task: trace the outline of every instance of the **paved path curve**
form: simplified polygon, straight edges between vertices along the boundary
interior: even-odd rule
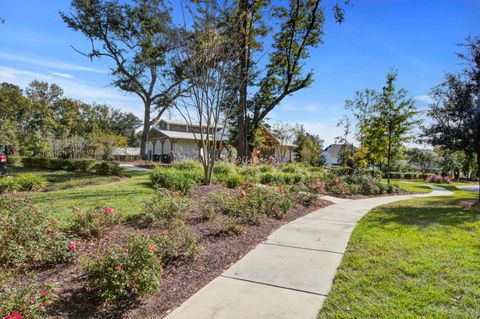
[[[464,190],[475,192],[479,192],[480,188],[479,189],[479,185],[473,185],[471,186],[457,186],[457,188]]]
[[[330,198],[335,204],[311,213],[279,228],[264,241],[221,275],[213,280],[165,318],[171,319],[294,319],[315,319],[332,285],[335,274],[345,251],[351,234],[357,222],[374,207],[401,200],[423,197],[451,195],[451,193],[443,188],[432,186],[432,193],[398,196],[391,196],[358,200],[350,200]]]

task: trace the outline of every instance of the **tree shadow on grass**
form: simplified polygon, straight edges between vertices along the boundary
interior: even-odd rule
[[[426,205],[419,207],[406,206],[394,207],[390,207],[382,208],[381,211],[386,213],[374,217],[370,222],[381,224],[394,223],[409,225],[415,225],[421,227],[428,227],[432,225],[438,225],[455,226],[467,223],[476,222],[480,221],[480,208],[476,207],[463,207],[453,206],[449,207],[441,206]]]

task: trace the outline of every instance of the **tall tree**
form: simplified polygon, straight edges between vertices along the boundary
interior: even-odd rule
[[[419,123],[415,116],[419,115],[413,98],[407,98],[407,91],[404,89],[397,90],[394,84],[397,77],[397,72],[391,72],[387,74],[386,86],[384,86],[378,102],[375,107],[376,115],[373,119],[372,125],[372,129],[378,132],[383,132],[384,136],[384,140],[386,147],[386,166],[388,183],[390,183],[390,173],[393,161],[397,160],[403,151],[404,143],[412,139],[412,129]]]
[[[238,88],[239,96],[237,111],[238,149],[238,155],[240,160],[248,158],[256,136],[256,132],[265,118],[285,97],[309,86],[313,79],[313,72],[311,71],[305,73],[303,69],[305,61],[309,56],[309,50],[319,44],[323,35],[324,9],[320,4],[321,0],[290,0],[287,5],[269,6],[270,1],[248,0],[239,0],[237,13],[239,56],[239,73],[242,80]],[[254,50],[259,50],[260,57],[268,53],[260,51],[258,37],[266,35],[267,30],[263,21],[270,19],[269,12],[273,12],[273,18],[279,22],[279,30],[272,37],[273,43],[266,69],[265,75],[260,77],[261,72],[256,72],[254,67],[258,64],[253,59]],[[338,22],[343,22],[344,16],[341,6],[337,4],[334,8],[335,17]],[[257,86],[255,95],[249,100],[248,90],[251,85]],[[266,8],[265,12],[261,11]]]
[[[433,89],[431,94],[433,102],[428,113],[433,122],[431,126],[424,128],[424,136],[429,143],[446,149],[463,151],[470,156],[476,153],[478,171],[477,175],[480,185],[480,37],[473,38],[469,37],[463,45],[468,51],[457,55],[466,63],[465,69],[460,74],[446,74],[444,82]],[[479,194],[479,204],[480,202],[480,192]]]
[[[106,58],[113,62],[113,66],[110,71],[113,78],[112,84],[124,91],[135,94],[141,99],[144,108],[143,125],[143,131],[141,141],[141,156],[146,160],[146,151],[148,136],[151,126],[157,123],[165,111],[179,95],[179,85],[181,81],[175,68],[170,62],[171,54],[174,46],[171,40],[174,34],[169,11],[162,0],[135,0],[131,3],[122,4],[112,0],[71,0],[71,14],[61,13],[64,22],[71,28],[84,34],[91,42],[91,51],[83,54],[91,59],[96,58]]]

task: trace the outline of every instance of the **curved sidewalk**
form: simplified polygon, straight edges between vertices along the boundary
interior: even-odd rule
[[[165,318],[172,319],[244,319],[282,318],[289,319],[315,319],[331,287],[337,269],[340,264],[351,234],[357,222],[374,207],[406,199],[425,197],[450,195],[452,193],[440,187],[431,186],[432,193],[382,197],[357,200],[333,199],[335,204],[311,213],[279,228],[260,244],[222,274],[204,287]]]

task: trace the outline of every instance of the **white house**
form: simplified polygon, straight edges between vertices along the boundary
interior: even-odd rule
[[[200,132],[206,133],[207,129],[205,125],[194,124],[190,125],[184,122],[165,120],[161,120],[158,125],[152,128],[148,135],[147,154],[147,158],[151,160],[174,161],[180,161],[186,159],[198,159],[200,152]],[[210,130],[211,139],[215,135],[220,148],[228,139],[227,132],[222,126],[215,131],[211,127]]]

